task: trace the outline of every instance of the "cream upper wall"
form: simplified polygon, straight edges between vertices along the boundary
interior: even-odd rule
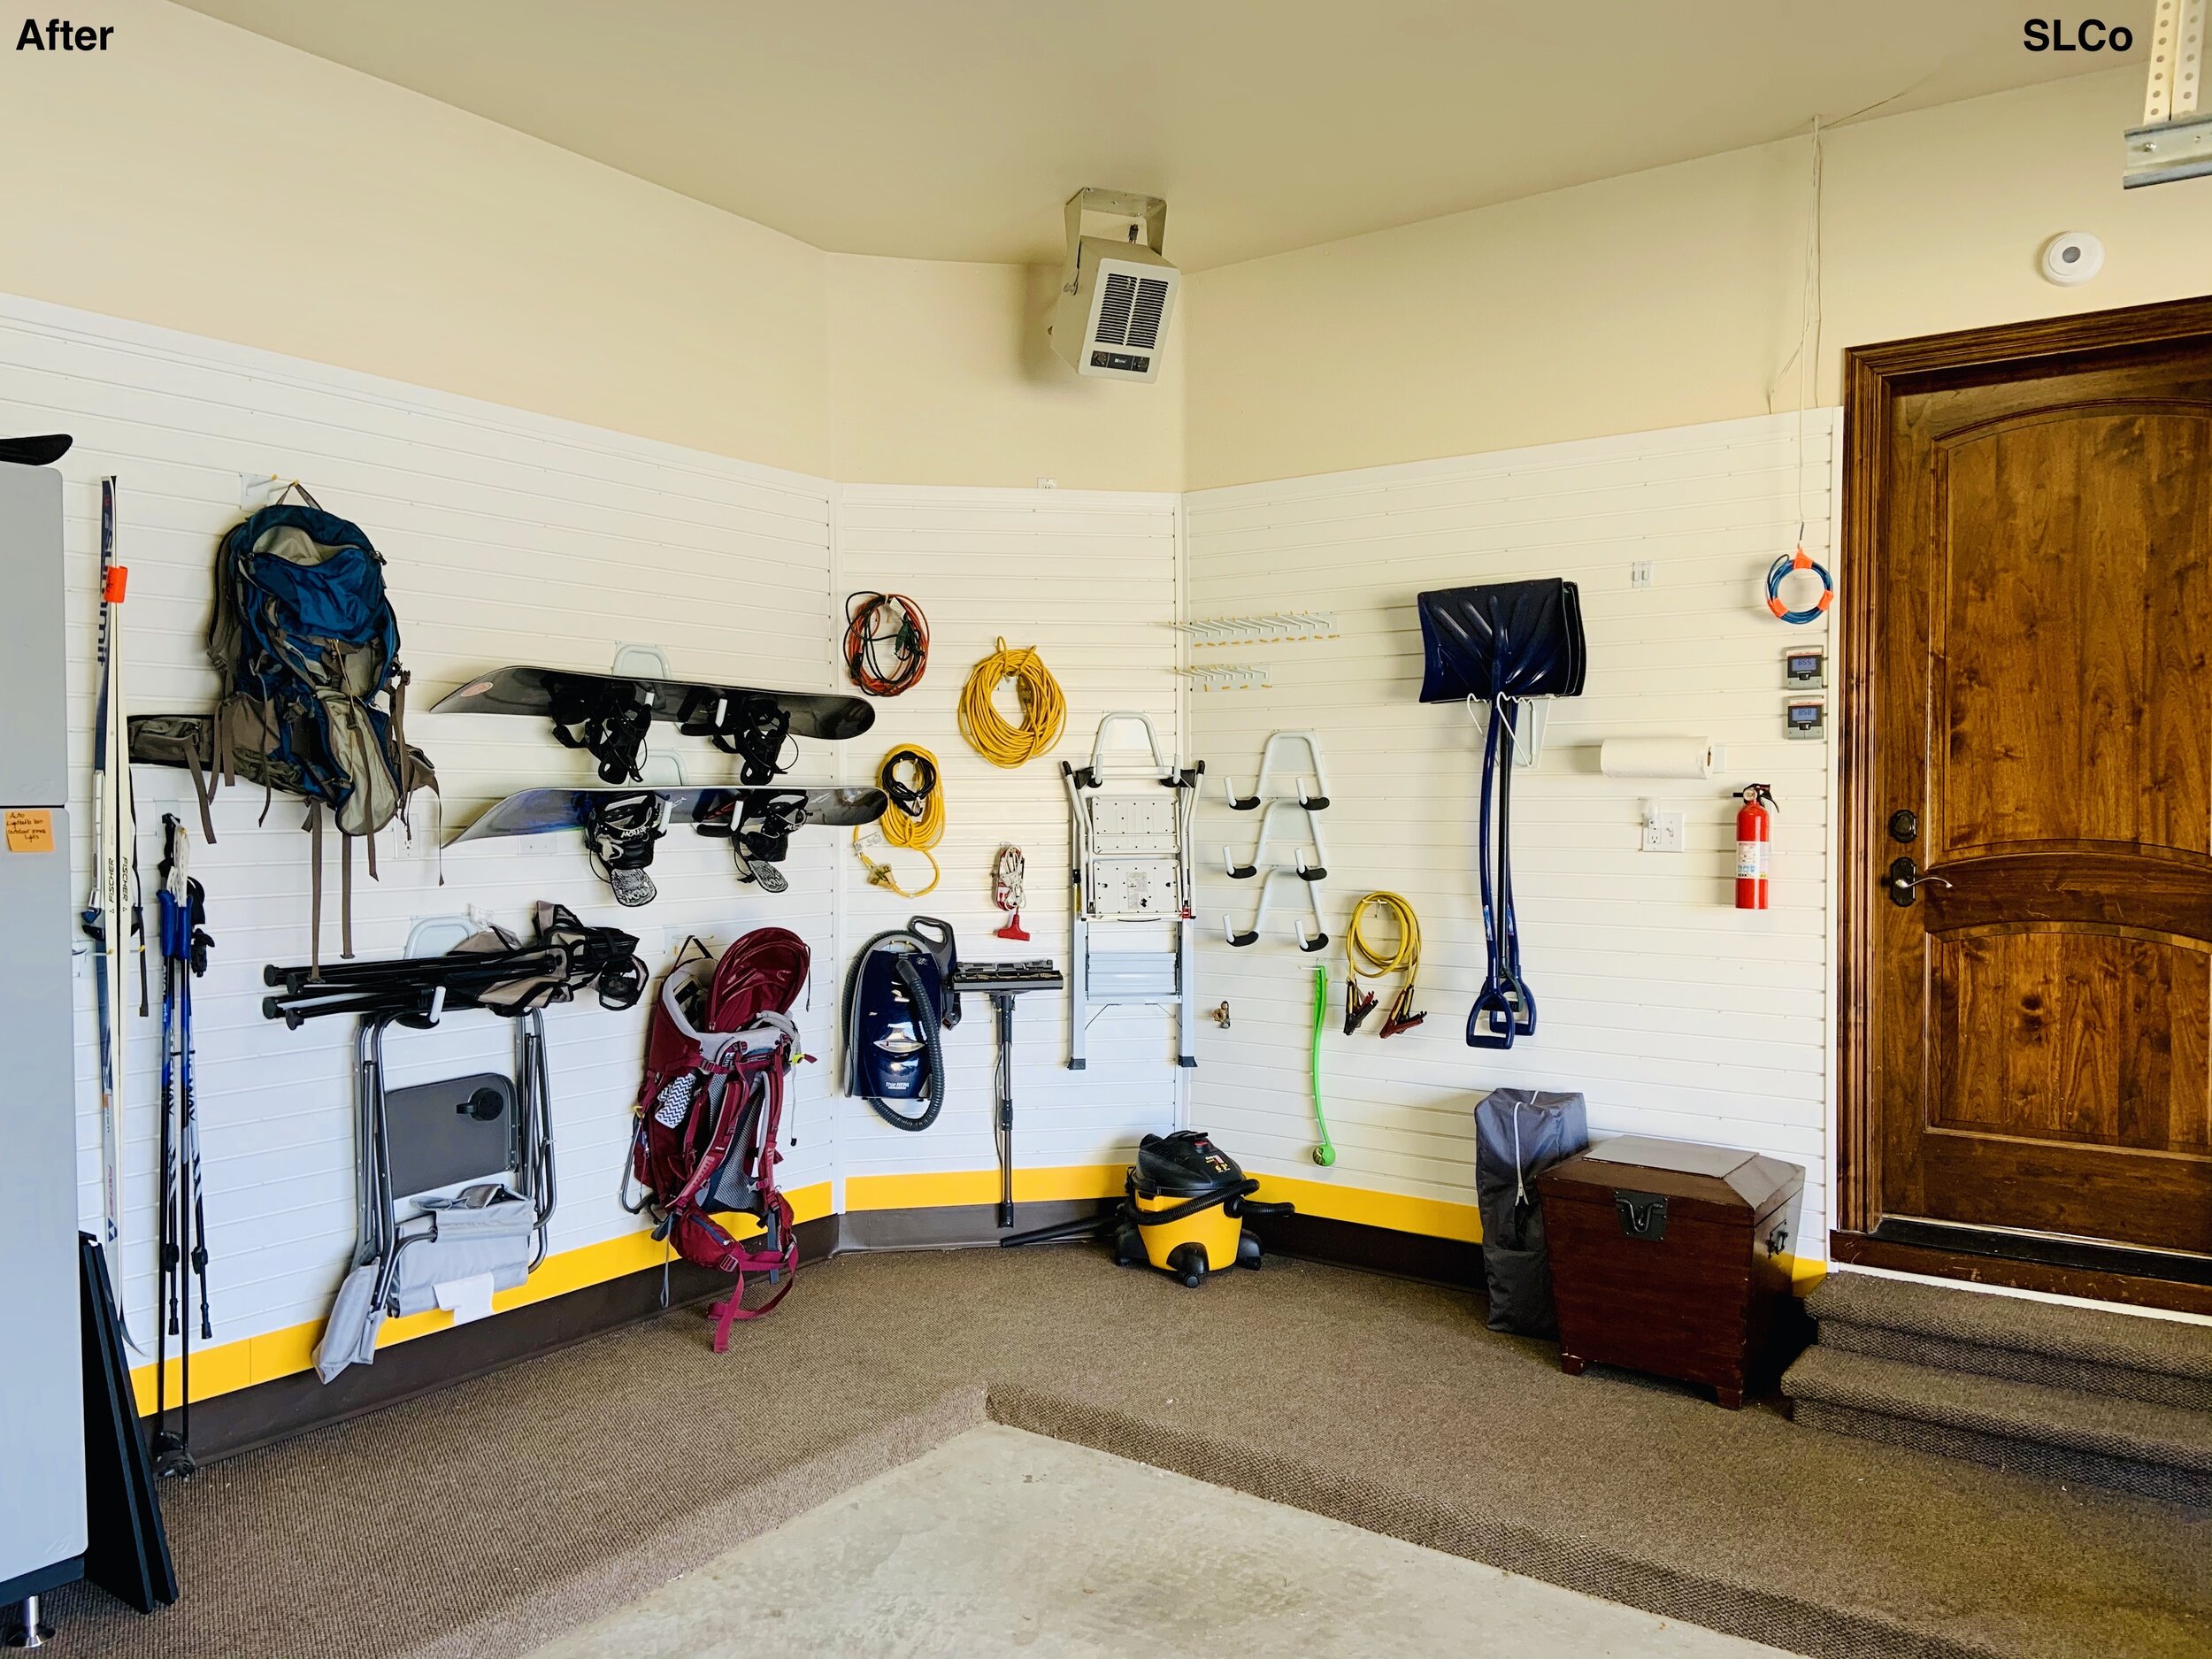
[[[0,181],[0,289],[284,352],[736,457],[859,482],[1191,488],[1740,417],[1794,403],[1794,383],[1774,384],[1798,332],[1808,146],[1801,138],[1189,276],[1162,381],[1148,387],[1079,380],[1048,350],[1050,269],[836,256],[391,85],[157,0],[114,0],[109,53],[7,53],[0,72],[0,140],[19,161]],[[2118,133],[2139,112],[2140,71],[2131,68],[1842,128],[1828,139],[1824,381],[1815,401],[1832,401],[1842,347],[1907,334],[2193,294],[2212,288],[2212,180],[2121,192]],[[2042,283],[2032,261],[2050,234],[2094,229],[2110,250],[2103,275],[2074,291]]]
[[[1800,138],[1193,275],[1185,285],[1188,351],[1187,488],[1195,488],[1744,417],[1797,404],[1794,376],[1774,384],[1799,333],[1809,144]],[[1844,127],[1826,137],[1823,347],[1816,404],[1835,400],[1843,347],[1927,332],[2190,296],[2212,290],[2212,179],[2123,192],[2120,133],[2140,117],[2140,66]],[[2043,282],[2034,262],[2048,236],[2074,228],[2096,232],[2108,247],[2103,274],[2073,290]]]
[[[98,20],[116,26],[106,54],[6,52],[0,59],[0,142],[15,162],[0,179],[0,290],[184,330],[739,457],[852,481],[1033,484],[1043,475],[1071,488],[1178,488],[1181,479],[1180,380],[1139,388],[1082,381],[1047,352],[1041,331],[1053,273],[1005,267],[841,257],[407,90],[158,0],[115,0]]]
[[[1046,332],[1056,296],[1058,269],[833,255],[828,260],[833,475],[841,480],[890,483],[949,483],[1029,488],[1051,476],[1060,488],[1174,490],[1181,487],[1184,438],[1184,334],[1172,316],[1160,380],[1148,385],[1078,377],[1053,351]]]
[[[828,461],[823,254],[803,243],[426,98],[157,0],[115,0],[99,19],[115,25],[111,50],[92,54],[9,52],[0,65],[0,142],[13,162],[0,180],[0,288],[775,465],[821,473]]]

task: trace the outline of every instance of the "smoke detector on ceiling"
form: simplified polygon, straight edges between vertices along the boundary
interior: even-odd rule
[[[2075,286],[2087,281],[2098,273],[2103,263],[2104,249],[2097,236],[2086,232],[2067,232],[2053,238],[2043,248],[2040,262],[2041,273],[2046,280],[2059,286]]]
[[[1162,257],[1166,204],[1157,196],[1087,188],[1077,192],[1066,203],[1067,254],[1053,323],[1049,328],[1055,349],[1081,375],[1145,381],[1156,379],[1164,340],[1181,273]]]

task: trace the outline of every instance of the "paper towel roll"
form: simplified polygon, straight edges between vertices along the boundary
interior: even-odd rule
[[[1600,770],[1606,776],[1633,778],[1710,779],[1714,770],[1713,741],[1704,737],[1647,736],[1606,739],[1601,748]]]

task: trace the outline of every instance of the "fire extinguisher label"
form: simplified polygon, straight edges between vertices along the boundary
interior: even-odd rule
[[[1738,841],[1735,873],[1738,879],[1763,879],[1769,876],[1770,843],[1767,841]]]

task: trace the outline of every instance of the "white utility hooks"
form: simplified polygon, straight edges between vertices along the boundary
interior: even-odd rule
[[[1202,692],[1220,690],[1264,688],[1271,685],[1268,664],[1238,663],[1175,668],[1172,672],[1193,683],[1194,688]]]
[[[1304,643],[1339,637],[1333,612],[1285,612],[1198,618],[1172,624],[1177,631],[1190,636],[1194,644],[1201,647],[1266,643]]]

